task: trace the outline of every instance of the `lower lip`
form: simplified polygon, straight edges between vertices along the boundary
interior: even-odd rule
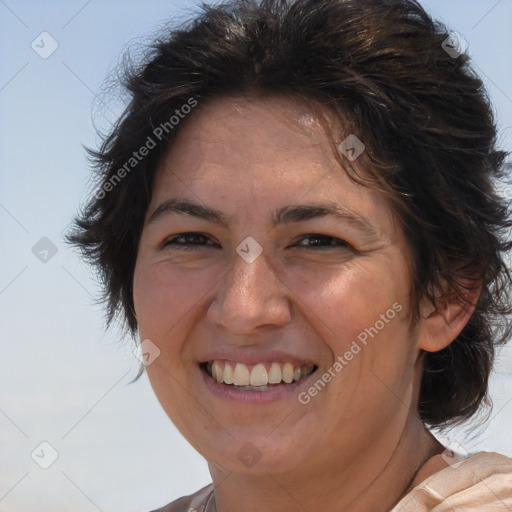
[[[316,370],[307,376],[300,380],[289,384],[282,384],[264,391],[239,390],[232,386],[219,383],[209,376],[204,370],[199,368],[205,383],[209,390],[218,397],[227,401],[243,403],[270,403],[280,401],[293,395],[297,395],[300,388],[304,386],[308,381],[316,372]]]

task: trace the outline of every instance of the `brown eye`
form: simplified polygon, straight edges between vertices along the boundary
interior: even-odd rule
[[[205,235],[200,233],[192,232],[187,233],[183,233],[174,236],[165,240],[162,245],[162,248],[169,248],[181,250],[194,250],[194,248],[199,248],[205,245],[207,241],[212,241]]]
[[[336,248],[338,247],[351,248],[350,244],[344,241],[327,235],[316,234],[307,235],[302,237],[296,245],[301,246],[312,248]],[[313,242],[306,244],[299,243],[305,240],[309,240]]]

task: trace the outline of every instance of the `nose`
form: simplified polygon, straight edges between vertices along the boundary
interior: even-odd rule
[[[208,309],[207,316],[209,321],[222,327],[231,333],[241,335],[255,334],[263,328],[276,328],[287,324],[290,320],[291,316],[289,296],[289,290],[270,267],[263,252],[255,261],[249,263],[235,254],[233,266],[231,270],[220,283],[215,296]]]

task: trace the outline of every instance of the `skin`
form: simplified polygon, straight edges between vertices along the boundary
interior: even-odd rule
[[[387,511],[405,494],[420,466],[444,449],[425,428],[417,416],[418,391],[422,368],[421,352],[439,350],[456,338],[473,312],[454,303],[444,302],[437,313],[428,302],[421,302],[421,320],[411,329],[409,318],[411,252],[386,200],[379,193],[352,182],[336,160],[326,127],[304,102],[286,97],[217,99],[198,107],[184,123],[170,151],[160,165],[140,242],[134,277],[134,302],[141,340],[150,339],[161,353],[146,369],[154,390],[168,416],[193,446],[207,459],[215,488],[217,512],[249,511]],[[312,386],[311,379],[283,399],[267,403],[228,402],[206,387],[200,363],[209,359],[213,349],[261,355],[261,362],[269,361],[268,350],[280,350],[314,363],[318,367],[313,382],[327,372],[363,330],[372,326],[397,302],[402,308],[307,405],[300,404],[296,395]],[[323,217],[272,227],[271,216],[280,206],[332,202],[366,220],[375,232],[372,237],[345,219]],[[226,227],[189,215],[168,213],[149,220],[157,207],[170,198],[182,198],[222,211],[230,221]],[[235,250],[248,235],[262,247],[262,254],[249,264]],[[188,248],[164,241],[190,231],[204,234]],[[247,442],[260,459],[249,468],[238,455]],[[340,143],[347,135],[332,123],[332,132]],[[321,238],[322,247],[306,236],[318,234],[333,238]],[[353,163],[364,174],[364,154]]]

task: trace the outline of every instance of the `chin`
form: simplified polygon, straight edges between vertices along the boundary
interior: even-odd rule
[[[268,473],[275,474],[290,472],[303,465],[307,454],[303,447],[308,443],[298,441],[300,438],[284,432],[280,434],[273,433],[268,435],[269,430],[267,427],[265,435],[247,432],[226,440],[226,436],[221,440],[213,440],[208,446],[204,445],[204,437],[200,446],[193,445],[198,451],[209,463],[235,473],[257,476],[268,476]]]

